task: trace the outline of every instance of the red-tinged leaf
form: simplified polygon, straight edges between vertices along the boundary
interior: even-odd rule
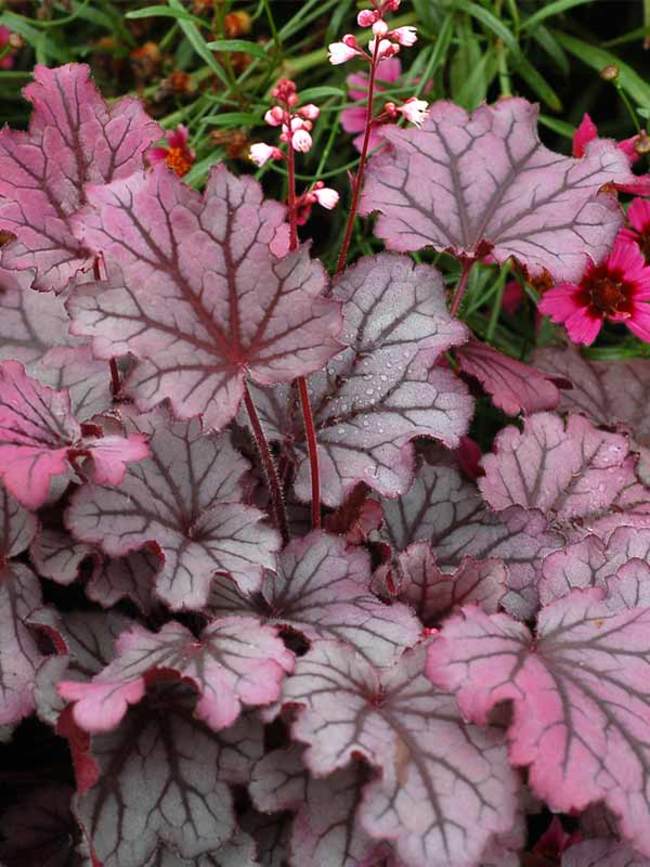
[[[82,562],[87,558],[93,556],[95,549],[89,545],[77,542],[65,532],[56,530],[44,529],[35,537],[30,549],[30,556],[36,570],[40,575],[51,579],[62,585],[68,585],[77,579]]]
[[[438,565],[434,553],[429,542],[415,542],[398,555],[399,589],[398,598],[412,607],[425,626],[430,627],[438,624],[455,609],[467,604],[476,604],[488,613],[495,613],[506,591],[507,571],[505,564],[501,560],[491,559],[477,561],[470,557],[463,558],[459,566],[453,572],[443,572]]]
[[[353,757],[362,757],[381,770],[381,776],[366,785],[358,818],[368,834],[378,840],[391,838],[399,858],[409,867],[458,867],[476,862],[494,834],[508,831],[514,823],[517,784],[507,762],[502,734],[496,730],[484,731],[464,724],[450,696],[433,691],[423,675],[425,645],[405,654],[393,667],[382,674],[340,642],[317,642],[309,653],[297,661],[295,674],[285,682],[283,702],[296,709],[296,718],[291,730],[296,739],[309,745],[304,758],[312,773],[320,777],[345,767]]]
[[[430,266],[417,266],[405,258],[384,254],[361,261],[345,272],[334,288],[334,297],[343,302],[343,340],[350,345],[327,365],[327,369],[310,377],[311,398],[317,430],[323,503],[338,507],[361,481],[386,496],[395,496],[407,490],[413,478],[413,448],[410,441],[419,436],[433,437],[454,448],[467,429],[474,405],[464,386],[452,372],[434,366],[441,352],[466,339],[465,327],[448,315],[440,274]],[[258,400],[270,437],[301,442],[300,423],[290,409],[292,396],[280,390]],[[295,491],[305,502],[311,497],[309,465],[302,446]]]
[[[65,708],[59,717],[56,726],[57,734],[67,739],[75,775],[76,791],[78,795],[83,795],[95,785],[100,775],[99,765],[90,751],[90,736],[76,725],[72,717],[71,708]]]
[[[625,361],[592,362],[583,358],[576,347],[542,349],[535,354],[534,360],[541,368],[556,376],[560,375],[568,379],[573,385],[572,389],[563,390],[560,406],[561,411],[582,412],[597,424],[608,426],[618,423],[627,430],[639,448],[641,459],[639,467],[639,474],[646,484],[650,484],[650,414],[646,411],[650,400],[650,359],[636,359]]]
[[[31,714],[34,708],[33,690],[35,673],[43,658],[34,637],[26,624],[29,615],[41,605],[41,592],[38,579],[28,567],[18,563],[3,565],[0,569],[0,725],[12,724]]]
[[[270,704],[278,698],[285,674],[293,670],[294,655],[286,649],[273,628],[261,625],[254,618],[226,617],[211,622],[197,640],[181,623],[169,622],[156,635],[137,625],[120,636],[117,642],[115,659],[88,683],[62,681],[58,688],[60,696],[75,702],[74,717],[78,725],[92,733],[110,731],[118,725],[126,712],[128,704],[138,703],[144,695],[147,676],[155,675],[157,671],[173,672],[196,687],[200,697],[196,707],[196,715],[215,731],[229,727],[241,713],[242,705],[255,706]]]
[[[541,573],[541,563],[544,556],[564,543],[563,536],[549,530],[547,521],[541,512],[516,506],[496,514],[487,507],[475,485],[464,480],[454,467],[442,465],[433,467],[423,463],[410,490],[399,500],[383,500],[385,521],[384,530],[386,537],[398,551],[403,551],[414,541],[430,541],[438,566],[446,570],[460,565],[464,557],[472,557],[479,561],[496,559],[504,562],[508,571],[507,586],[509,591],[501,601],[504,608],[525,619],[535,612],[537,604],[536,585]]]
[[[97,544],[111,557],[122,557],[155,543],[163,558],[156,581],[157,594],[173,608],[199,609],[206,603],[211,583],[216,574],[231,575],[245,592],[259,589],[264,568],[274,569],[276,552],[280,544],[279,534],[261,522],[263,513],[243,504],[241,480],[249,465],[233,448],[227,435],[203,435],[198,421],[170,424],[164,414],[156,414],[137,423],[152,436],[149,445],[152,458],[130,467],[119,490],[88,485],[76,493],[66,515],[67,526],[77,539]]]
[[[594,839],[581,842],[573,846],[563,854],[561,863],[562,867],[650,867],[650,859],[636,853],[628,846],[615,840],[609,839]]]
[[[475,339],[471,339],[468,343],[456,350],[456,356],[462,371],[478,380],[491,397],[494,404],[508,414],[513,415],[523,412],[528,414],[557,408],[560,398],[559,390],[550,378],[534,367],[516,360]]]
[[[513,98],[482,106],[470,115],[450,102],[434,103],[421,129],[384,128],[385,137],[393,147],[370,161],[362,203],[363,213],[380,212],[375,231],[391,250],[412,251],[428,246],[470,258],[481,258],[489,252],[500,264],[513,256],[534,277],[547,271],[558,281],[578,280],[590,258],[598,262],[609,250],[623,219],[614,196],[598,193],[604,184],[629,182],[634,178],[625,155],[610,141],[600,140],[592,144],[583,158],[577,160],[550,151],[540,143],[537,133],[537,108],[524,100]]]
[[[495,442],[495,453],[482,458],[485,474],[478,484],[491,508],[501,510],[515,504],[531,509],[538,509],[551,517],[554,525],[567,533],[580,535],[590,530],[600,535],[620,525],[629,524],[650,527],[650,490],[643,491],[634,474],[634,460],[629,455],[629,444],[626,437],[596,429],[588,420],[578,415],[570,415],[566,422],[556,415],[541,413],[527,418],[522,432],[513,426],[500,431]]]
[[[435,685],[455,691],[463,716],[484,725],[492,708],[500,702],[511,700],[514,706],[509,732],[510,758],[514,765],[529,766],[528,777],[532,789],[555,812],[571,812],[601,800],[618,816],[622,834],[641,852],[650,854],[650,755],[647,721],[650,715],[650,703],[645,685],[650,677],[650,607],[612,611],[598,589],[576,591],[543,609],[538,618],[535,637],[526,626],[502,614],[488,615],[472,606],[446,622],[439,638],[430,645],[427,673]]]
[[[371,571],[368,553],[355,548],[347,548],[343,540],[315,530],[304,538],[293,540],[279,555],[277,573],[268,573],[263,584],[261,598],[248,598],[233,594],[226,585],[218,585],[211,597],[211,610],[215,612],[257,613],[273,624],[283,625],[301,633],[310,642],[320,638],[339,639],[354,647],[359,654],[377,666],[388,665],[408,647],[416,643],[420,636],[421,628],[417,620],[404,604],[384,604],[370,592]]]
[[[182,419],[201,414],[206,428],[222,428],[236,415],[247,377],[263,385],[285,382],[318,369],[341,347],[336,338],[340,330],[339,304],[322,296],[326,278],[321,264],[309,258],[307,247],[278,260],[269,247],[284,225],[284,209],[277,203],[263,201],[260,185],[250,178],[237,179],[221,166],[212,172],[203,199],[167,169],[132,176],[127,181],[88,190],[92,207],[84,211],[83,224],[86,242],[103,251],[109,266],[109,282],[80,286],[69,303],[75,333],[92,336],[95,356],[105,359],[130,352],[139,360],[126,383],[140,409],[149,409],[168,398],[176,415]]]
[[[78,836],[76,823],[70,811],[71,788],[65,785],[50,784],[31,791],[9,807],[0,818],[0,833],[2,837],[0,844],[0,856],[5,867],[76,867],[82,863],[75,853],[75,846]]]
[[[344,535],[346,540],[350,544],[362,544],[366,542],[371,532],[380,528],[383,518],[383,512],[379,503],[368,495],[368,487],[364,484],[360,484],[351,493],[339,508],[325,517],[324,524],[325,529],[334,534]]]
[[[82,347],[56,347],[49,350],[42,360],[28,368],[28,372],[45,385],[58,390],[66,389],[70,396],[71,410],[75,417],[81,421],[85,421],[109,409],[112,405],[113,400],[109,362],[95,360],[89,346]],[[56,297],[48,295],[38,295],[39,298]]]
[[[5,129],[0,132],[0,227],[16,235],[17,239],[3,250],[3,262],[10,268],[36,268],[35,288],[60,292],[76,273],[91,267],[94,257],[75,237],[70,218],[86,202],[84,188],[87,183],[101,184],[127,177],[142,167],[144,151],[160,136],[160,128],[145,112],[141,101],[129,97],[116,101],[109,107],[90,80],[90,69],[87,65],[70,64],[53,70],[37,64],[34,70],[34,81],[25,88],[24,94],[34,108],[28,132]]]
[[[629,574],[629,566],[636,570],[643,564],[650,564],[650,530],[640,530],[628,527],[618,527],[605,543],[597,536],[590,535],[581,540],[547,556],[543,563],[539,589],[540,600],[544,606],[565,596],[575,589],[582,589],[590,587],[599,587],[607,590],[611,581],[627,567],[625,574]]]
[[[56,632],[58,655],[46,657],[40,665],[35,675],[34,696],[38,716],[45,722],[55,725],[65,707],[65,702],[60,696],[57,688],[60,681],[65,680],[86,683],[110,663],[114,656],[114,644],[118,636],[132,625],[133,621],[114,611],[106,613],[84,611],[80,612],[66,612],[58,615],[52,627]]]
[[[265,756],[254,768],[249,789],[253,802],[259,810],[270,813],[289,810],[295,813],[292,824],[289,864],[293,867],[321,867],[325,864],[348,865],[384,865],[388,867],[399,867],[388,846],[373,840],[360,826],[357,815],[364,787],[371,775],[358,762],[323,779],[315,779],[310,776],[302,761],[302,748],[295,745],[287,750],[276,750]]]
[[[166,686],[131,711],[117,731],[93,738],[92,748],[102,770],[97,784],[85,794],[76,797],[75,812],[103,867],[143,867],[162,845],[189,860],[212,852],[230,839],[236,830],[229,784],[247,782],[253,764],[262,755],[262,732],[259,724],[246,717],[218,736],[192,717],[192,700],[182,698],[188,691],[180,686]]]
[[[0,476],[8,490],[26,507],[36,509],[48,498],[51,478],[68,472],[70,460],[77,456],[94,456],[94,475],[99,480],[118,485],[124,475],[126,462],[141,460],[149,453],[142,435],[136,434],[125,437],[112,436],[88,440],[83,437],[81,428],[71,411],[70,397],[67,391],[55,391],[27,376],[22,365],[16,361],[0,362]]]

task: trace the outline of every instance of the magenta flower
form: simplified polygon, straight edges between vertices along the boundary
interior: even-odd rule
[[[598,138],[598,128],[591,118],[589,114],[585,113],[581,122],[574,133],[572,145],[572,156],[579,158],[584,157],[586,145],[590,142]],[[639,134],[617,143],[618,148],[624,152],[628,158],[630,164],[634,164],[640,158],[640,154],[636,151],[635,146],[639,138]]]
[[[184,176],[189,171],[195,160],[195,152],[188,145],[189,133],[187,128],[183,125],[178,125],[176,130],[168,132],[166,137],[167,141],[167,147],[157,147],[149,149],[147,153],[147,159],[151,165],[161,162],[165,162],[169,168],[180,177]]]
[[[636,197],[629,206],[627,213],[627,217],[630,227],[622,230],[619,237],[626,242],[631,242],[639,248],[647,264],[650,265],[650,201]]]
[[[638,247],[618,237],[611,254],[600,264],[589,264],[579,284],[562,283],[545,292],[538,306],[540,311],[550,316],[555,323],[564,323],[572,342],[589,345],[595,340],[605,320],[624,324],[643,341],[650,342],[650,271]]]
[[[361,153],[368,111],[367,104],[357,106],[345,109],[341,115],[341,124],[346,133],[357,135],[353,142],[356,149]],[[398,80],[401,74],[401,61],[397,58],[386,58],[378,65],[376,92],[384,91],[387,85],[392,85]],[[368,74],[363,72],[351,74],[347,77],[348,95],[351,101],[362,101],[367,99],[368,83]],[[375,124],[371,130],[369,144],[369,149],[373,150],[381,144],[380,124]]]

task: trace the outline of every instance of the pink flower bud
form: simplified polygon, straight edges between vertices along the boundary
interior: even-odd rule
[[[372,29],[373,35],[382,37],[385,36],[389,29],[387,24],[382,18],[373,24]]]
[[[333,209],[338,204],[339,198],[339,193],[332,188],[322,187],[323,188],[314,189],[313,194],[317,202],[323,207],[329,210]]]
[[[320,109],[316,105],[312,104],[308,104],[298,109],[298,114],[302,117],[311,120],[315,120],[319,117],[320,113]]]
[[[305,129],[300,129],[293,133],[291,140],[291,144],[294,150],[304,153],[308,152],[312,146],[312,137]]]
[[[400,6],[401,0],[387,0],[384,4],[384,12],[397,12]]]
[[[328,56],[329,62],[333,65],[337,65],[342,64],[352,59],[360,53],[357,48],[349,46],[344,41],[332,43],[328,46]]]
[[[379,18],[379,13],[375,10],[363,10],[358,13],[357,22],[359,26],[364,28],[372,26]]]
[[[265,114],[264,119],[267,124],[273,127],[281,126],[284,118],[284,112],[279,106],[275,106],[267,111]]]
[[[380,60],[393,56],[399,52],[399,45],[393,43],[387,39],[380,39],[376,55],[378,60]],[[372,56],[375,56],[375,49],[376,39],[370,40],[368,48]]]
[[[282,158],[283,154],[278,148],[262,143],[256,143],[251,146],[249,152],[249,158],[258,166],[262,166],[271,159],[277,160]]]
[[[407,47],[414,45],[417,40],[417,31],[415,27],[411,26],[404,26],[391,31],[388,34],[389,38],[400,45]]]
[[[346,46],[359,50],[359,46],[357,38],[351,34],[347,34],[343,36],[342,41]]]
[[[412,97],[397,109],[407,121],[416,125],[420,126],[424,120],[428,109],[428,104],[426,101]]]

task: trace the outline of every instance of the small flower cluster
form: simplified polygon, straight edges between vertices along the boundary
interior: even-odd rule
[[[311,130],[320,113],[320,109],[314,104],[299,105],[300,100],[295,83],[287,79],[281,79],[276,85],[271,94],[275,104],[266,112],[264,119],[269,126],[281,129],[279,140],[294,151],[306,154],[313,146]],[[340,197],[336,190],[325,187],[322,181],[317,181],[311,188],[296,198],[297,224],[302,225],[307,221],[313,205],[317,203],[327,209],[335,208]],[[270,160],[283,160],[287,158],[285,152],[279,147],[260,142],[252,145],[249,152],[250,159],[258,166],[263,166]]]
[[[341,41],[332,43],[328,46],[329,60],[334,65],[342,64],[356,57],[362,57],[371,62],[383,60],[393,57],[399,53],[401,46],[408,47],[414,45],[417,40],[417,29],[412,26],[405,26],[397,28],[391,30],[384,19],[386,13],[397,11],[401,0],[384,0],[384,2],[376,2],[373,9],[362,10],[358,15],[357,22],[361,28],[372,27],[373,37],[369,43],[367,51],[363,49],[354,35],[350,34],[344,35]]]

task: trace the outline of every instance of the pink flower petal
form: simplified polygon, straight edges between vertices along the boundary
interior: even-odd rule
[[[626,322],[628,329],[640,339],[650,344],[650,304],[644,302],[638,305],[634,305],[631,319]]]
[[[563,322],[569,317],[581,309],[582,309],[577,299],[578,285],[571,283],[561,283],[546,292],[538,304],[538,309],[543,313],[551,317],[554,322],[559,323]]]
[[[631,203],[627,212],[627,218],[632,227],[640,233],[646,232],[650,230],[650,201],[640,198],[636,198]]]
[[[572,146],[572,156],[579,158],[584,156],[586,145],[597,137],[598,131],[596,126],[589,115],[585,113],[581,122],[574,134]]]
[[[361,106],[345,109],[341,114],[341,125],[344,131],[351,134],[356,133],[363,132],[365,128],[367,113],[366,107]]]
[[[595,340],[602,327],[602,319],[591,316],[583,307],[568,318],[564,323],[570,338],[575,343],[579,343],[589,345]]]

